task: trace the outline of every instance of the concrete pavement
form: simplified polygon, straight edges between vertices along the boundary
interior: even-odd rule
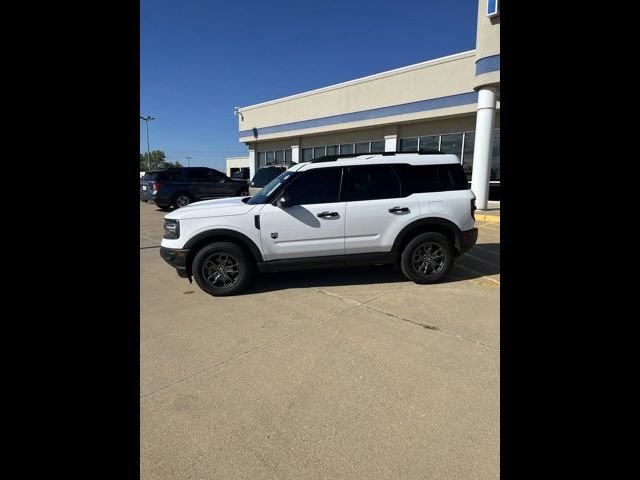
[[[180,277],[159,257],[162,213],[151,205],[141,204],[140,466],[142,479],[369,478],[491,479],[499,475],[499,224],[480,224],[479,245],[459,259],[448,282],[429,286],[414,284],[387,267],[266,274],[259,276],[249,294],[215,299]]]

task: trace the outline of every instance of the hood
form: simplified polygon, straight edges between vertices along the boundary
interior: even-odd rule
[[[193,203],[185,207],[179,208],[164,216],[167,219],[174,219],[178,220],[191,218],[214,217],[224,216],[243,215],[254,209],[258,205],[248,205],[241,200],[247,197],[231,197],[226,198],[202,201]]]

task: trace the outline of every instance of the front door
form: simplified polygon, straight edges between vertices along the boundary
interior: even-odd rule
[[[262,244],[266,261],[286,259],[344,255],[345,209],[347,204],[339,199],[342,174],[342,168],[337,167],[319,168],[297,173],[295,178],[277,198],[287,198],[288,206],[283,208],[267,203],[260,212],[260,227]]]

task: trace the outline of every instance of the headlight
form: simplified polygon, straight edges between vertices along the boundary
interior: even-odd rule
[[[180,232],[179,220],[166,219],[163,226],[163,238],[168,239],[175,239],[179,238]]]

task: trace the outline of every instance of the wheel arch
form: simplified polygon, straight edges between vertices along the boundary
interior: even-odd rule
[[[456,256],[460,254],[458,236],[461,231],[455,223],[447,219],[440,217],[430,217],[417,220],[404,227],[399,233],[396,238],[393,245],[392,250],[398,254],[402,252],[405,246],[418,234],[429,232],[435,232],[444,235],[451,243],[454,249]]]
[[[189,278],[192,276],[192,265],[193,259],[199,250],[210,243],[217,242],[228,242],[236,244],[242,248],[257,262],[262,262],[263,258],[259,248],[249,237],[237,231],[229,229],[213,229],[199,233],[185,243],[184,249],[188,249],[186,264],[187,274]]]

